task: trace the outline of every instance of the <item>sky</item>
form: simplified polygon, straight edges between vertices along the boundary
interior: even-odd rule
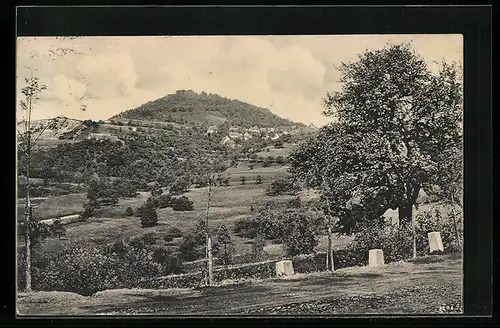
[[[23,98],[20,91],[24,84],[24,77],[35,76],[48,88],[41,93],[32,113],[32,119],[50,118],[61,115],[78,119],[105,120],[116,114],[183,89],[217,94],[269,109],[277,115],[298,122],[320,126],[328,123],[331,119],[322,115],[322,100],[328,91],[339,90],[339,72],[336,67],[342,62],[354,61],[363,51],[379,49],[391,44],[409,42],[414,50],[425,59],[431,70],[438,71],[437,61],[463,62],[463,35],[340,35],[318,36],[224,36],[84,37],[72,38],[38,37],[23,37],[17,39],[17,103]],[[22,111],[18,108],[18,119],[24,116]],[[81,110],[82,105],[86,106],[86,111]]]

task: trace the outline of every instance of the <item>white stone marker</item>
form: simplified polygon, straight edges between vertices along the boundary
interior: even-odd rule
[[[294,274],[294,272],[293,265],[291,260],[285,260],[277,262],[276,263],[276,273],[277,277],[285,276],[289,276]]]
[[[428,234],[429,248],[429,252],[432,253],[436,251],[440,251],[442,252],[445,250],[444,249],[441,237],[440,232],[429,232]]]
[[[380,249],[371,249],[373,250],[369,250],[369,262],[368,266],[371,267],[377,266],[384,265],[384,258],[383,251]]]

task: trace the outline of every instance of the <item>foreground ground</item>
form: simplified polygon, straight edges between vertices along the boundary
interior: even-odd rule
[[[43,292],[23,293],[18,295],[18,312],[22,315],[196,315],[222,315],[233,314],[262,315],[285,314],[291,315],[310,314],[326,315],[333,314],[435,314],[440,313],[440,306],[448,304],[460,304],[462,293],[462,261],[448,256],[434,256],[419,259],[413,263],[399,262],[376,268],[363,267],[342,269],[331,273],[298,274],[287,278],[262,280],[198,289],[138,290],[109,290],[97,293],[90,297],[84,297],[77,294],[57,292]]]

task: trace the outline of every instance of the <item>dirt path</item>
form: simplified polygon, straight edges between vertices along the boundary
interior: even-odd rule
[[[437,263],[412,264],[408,263],[396,263],[380,268],[354,268],[339,270],[334,273],[320,273],[295,276],[283,279],[270,279],[239,284],[199,289],[141,290],[120,290],[100,292],[91,297],[85,297],[74,294],[53,292],[43,293],[21,294],[19,298],[19,313],[39,315],[43,314],[54,315],[68,314],[75,315],[95,314],[112,315],[140,314],[151,315],[205,315],[250,314],[260,315],[275,314],[374,314],[439,313],[439,305],[460,303],[462,291],[462,262],[457,260],[445,259]]]

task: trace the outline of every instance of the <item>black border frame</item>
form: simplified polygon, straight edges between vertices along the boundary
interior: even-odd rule
[[[15,86],[15,35],[21,36],[112,35],[198,35],[347,34],[384,34],[445,33],[464,34],[464,48],[465,112],[464,118],[465,178],[465,219],[464,282],[464,308],[466,315],[478,316],[492,313],[492,122],[491,89],[492,55],[492,6],[350,6],[311,7],[297,6],[265,7],[218,7],[214,6],[194,7],[69,7],[31,7],[13,8],[13,24],[3,31],[11,31],[13,73],[6,83]],[[11,287],[4,287],[0,305],[1,317],[13,322],[15,317],[15,302],[14,265],[10,274]],[[1,229],[5,234],[2,239],[3,259],[13,257],[12,247],[15,242],[15,225],[13,220],[8,220],[9,229]],[[140,320],[123,318],[116,321],[109,319],[71,319],[72,325],[101,323],[144,323],[145,318]],[[23,319],[15,321],[20,325],[56,325],[70,323],[65,320]],[[460,318],[435,317],[430,319],[437,324],[450,323],[466,323]],[[15,145],[15,109],[10,120],[1,121],[14,130],[7,144]],[[371,325],[387,322],[382,317],[357,319]],[[4,191],[11,193],[15,186],[15,175],[3,184]],[[409,319],[398,318],[392,321],[407,325],[417,323],[417,318]],[[271,319],[274,325],[295,323],[282,317],[277,320]],[[325,319],[304,317],[316,325]],[[12,169],[15,173],[15,149],[12,149]],[[484,320],[476,320],[472,325],[486,324]],[[12,109],[15,108],[15,99],[12,99]],[[16,265],[12,258],[8,264]],[[210,324],[205,318],[203,324]],[[17,14],[17,24],[13,29]],[[11,199],[15,205],[14,194]],[[11,95],[15,95],[13,86]]]

